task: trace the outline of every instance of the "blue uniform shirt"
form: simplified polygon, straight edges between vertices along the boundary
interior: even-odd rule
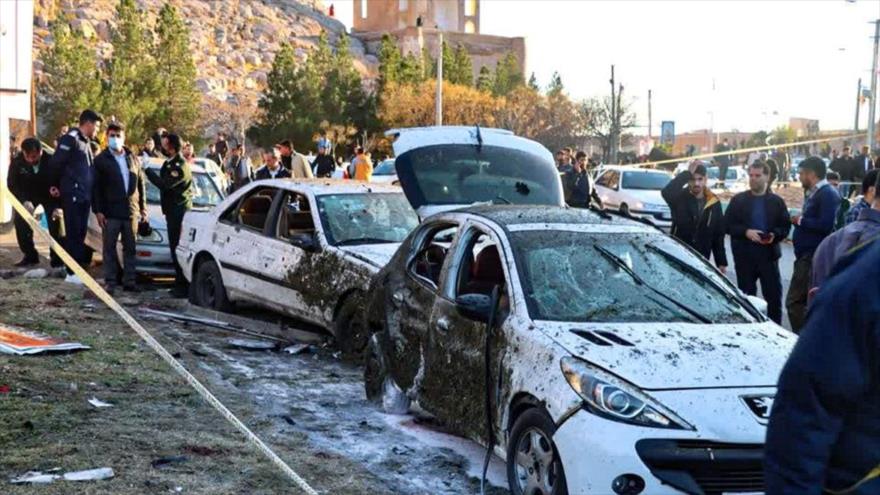
[[[63,202],[78,202],[89,203],[91,199],[93,180],[93,172],[92,168],[93,158],[89,139],[81,133],[78,129],[74,129],[60,139],[50,164],[55,180],[59,185]]]

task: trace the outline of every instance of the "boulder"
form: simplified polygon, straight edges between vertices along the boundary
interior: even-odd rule
[[[85,38],[90,39],[95,38],[97,34],[94,28],[91,23],[87,20],[81,19],[74,19],[70,24],[71,28],[82,33]]]
[[[253,65],[258,65],[262,62],[260,55],[254,52],[249,52],[244,55],[244,59],[246,63]]]
[[[112,34],[110,25],[108,21],[99,21],[95,27],[95,30],[99,39],[108,43],[111,39]]]

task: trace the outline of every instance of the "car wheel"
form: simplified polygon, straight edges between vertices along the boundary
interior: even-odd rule
[[[223,283],[221,273],[216,263],[212,260],[206,260],[198,266],[194,283],[194,300],[197,305],[214,309],[214,310],[227,312],[232,309],[232,305],[228,298],[225,287]]]
[[[619,208],[619,210],[621,214],[626,216],[630,216],[630,211],[629,207],[626,203],[622,203]]]
[[[369,340],[365,352],[364,375],[365,394],[368,400],[377,402],[381,399],[383,391],[383,387],[387,374],[381,355],[380,345],[378,341],[378,334],[374,334]]]
[[[548,414],[539,408],[530,408],[518,417],[512,429],[507,450],[507,471],[509,484],[512,495],[567,495],[567,488],[563,467],[557,450],[552,440],[556,427]]]
[[[340,308],[334,321],[334,326],[333,331],[337,346],[345,355],[352,356],[361,356],[367,345],[367,337],[366,326],[364,325],[361,313],[362,301],[362,295],[355,293],[347,297]]]

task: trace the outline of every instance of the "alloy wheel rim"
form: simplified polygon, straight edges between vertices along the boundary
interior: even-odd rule
[[[556,458],[551,441],[544,432],[536,428],[529,428],[523,433],[517,444],[515,462],[517,485],[523,495],[552,495],[556,481]]]

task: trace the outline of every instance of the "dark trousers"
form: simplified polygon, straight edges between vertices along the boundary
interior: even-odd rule
[[[39,256],[34,243],[33,236],[33,232],[26,220],[15,213],[14,218],[14,224],[16,235],[18,245],[26,260],[35,262],[39,260]],[[60,222],[52,219],[52,210],[56,207],[44,204],[43,206],[46,217],[50,235],[57,242],[61,243],[63,240],[60,234]],[[60,259],[54,251],[50,251],[50,258],[51,266],[55,267],[63,265]],[[33,206],[38,206],[38,203]]]
[[[729,165],[725,164],[719,162],[719,180],[722,182],[726,181],[727,173]]]
[[[793,332],[798,333],[804,325],[806,320],[807,312],[808,295],[811,282],[811,273],[813,253],[803,255],[795,261],[791,283],[786,298],[786,305]]]
[[[778,324],[782,325],[782,285],[778,262],[767,257],[758,258],[742,255],[734,259],[738,287],[744,293],[751,296],[757,296],[757,284],[760,280],[762,294],[768,305],[768,317]]]
[[[121,236],[123,258],[123,283],[126,287],[135,285],[136,279],[136,240],[135,236],[136,228],[136,219],[119,219],[107,218],[105,227],[103,231],[103,264],[105,281],[109,287],[117,284],[119,265],[120,267],[117,251],[117,243]]]
[[[176,248],[179,243],[183,218],[186,211],[183,211],[166,213],[167,230],[169,238],[169,244],[171,256],[175,271],[175,286],[182,288],[188,287],[188,282],[184,276],[176,254]]]
[[[88,221],[90,212],[90,202],[74,201],[65,201],[63,205],[64,219],[66,235],[65,248],[74,260],[85,267],[87,258],[86,253],[85,239],[87,234]],[[67,273],[73,273],[69,268]]]

